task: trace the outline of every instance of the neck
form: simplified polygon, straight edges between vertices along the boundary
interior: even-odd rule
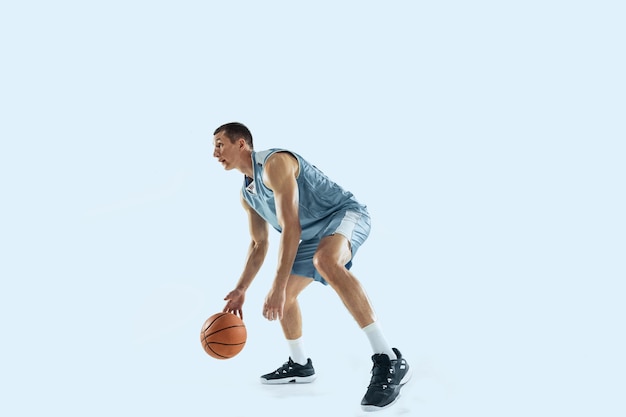
[[[254,172],[252,164],[252,150],[245,152],[244,156],[243,154],[241,165],[238,168],[239,171],[245,175],[251,178],[253,178]]]

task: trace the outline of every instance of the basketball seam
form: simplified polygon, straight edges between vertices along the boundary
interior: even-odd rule
[[[206,345],[215,355],[224,359],[229,359],[228,357],[221,354],[220,354],[213,349],[210,345]]]
[[[213,321],[206,326],[206,329],[210,328],[214,323],[222,317],[223,317],[228,314],[232,314],[230,313],[221,313],[220,315],[216,317]]]
[[[222,331],[234,328],[240,327],[244,327],[246,326],[238,325],[234,325],[232,326],[224,327],[224,328],[217,330],[211,333],[205,333],[205,338],[212,335],[216,334]]]

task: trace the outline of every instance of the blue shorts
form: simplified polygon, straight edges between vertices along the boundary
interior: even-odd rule
[[[316,269],[313,263],[313,257],[318,247],[321,240],[325,237],[336,234],[340,234],[346,237],[349,241],[352,254],[352,259],[344,266],[348,269],[351,269],[353,259],[358,249],[368,237],[371,227],[369,215],[365,212],[350,210],[338,212],[330,216],[326,227],[322,229],[320,233],[310,240],[301,241],[296,256],[291,273],[297,275],[311,278],[325,285],[329,285]]]

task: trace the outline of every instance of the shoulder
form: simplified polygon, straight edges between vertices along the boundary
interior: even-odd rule
[[[282,166],[297,165],[298,160],[294,154],[289,151],[285,150],[278,150],[266,157],[265,164],[267,166]]]
[[[295,156],[288,151],[278,151],[269,156],[266,160],[264,166],[263,181],[271,190],[278,183],[282,183],[285,181],[295,180],[299,171],[299,163]]]
[[[279,150],[268,156],[265,162],[265,172],[271,175],[290,175],[297,172],[299,168],[299,162],[296,156],[291,152],[284,150]]]

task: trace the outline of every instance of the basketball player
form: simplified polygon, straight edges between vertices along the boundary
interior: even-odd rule
[[[410,367],[399,351],[389,345],[376,318],[369,300],[359,281],[350,271],[354,255],[367,238],[370,230],[370,219],[365,205],[358,202],[353,195],[332,181],[319,170],[296,153],[281,149],[272,149],[260,152],[254,151],[252,135],[247,127],[239,123],[226,123],[214,131],[214,156],[225,170],[236,170],[245,175],[241,191],[241,202],[248,216],[251,240],[244,269],[234,289],[226,295],[227,304],[223,310],[243,317],[243,307],[246,291],[261,267],[268,249],[268,224],[281,233],[278,254],[277,272],[264,304],[263,315],[267,320],[279,320],[291,353],[289,360],[276,370],[260,377],[264,384],[305,383],[313,381],[316,376],[311,359],[306,356],[302,340],[302,324],[298,296],[311,282],[318,281],[334,289],[371,343],[373,367],[370,384],[361,403],[364,410],[379,410],[392,404],[397,398],[401,388],[410,378]]]

